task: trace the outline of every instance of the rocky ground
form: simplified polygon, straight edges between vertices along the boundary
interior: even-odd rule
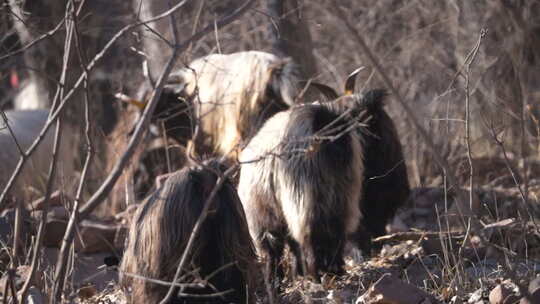
[[[524,190],[516,187],[511,178],[500,177],[498,181],[477,188],[471,195],[467,189],[446,190],[442,187],[415,188],[411,198],[388,227],[388,235],[374,240],[383,247],[378,254],[368,258],[362,256],[357,250],[348,248],[346,275],[339,277],[325,276],[320,284],[301,279],[284,281],[279,303],[499,303],[540,303],[540,278],[535,279],[540,270],[540,238],[536,217],[540,195],[540,179],[530,179],[526,197],[522,194]],[[86,219],[81,223],[72,255],[68,286],[71,292],[66,301],[76,303],[124,303],[125,298],[117,283],[118,274],[114,267],[106,267],[105,258],[120,256],[127,222],[133,210],[128,211],[106,220],[94,218]],[[29,293],[32,303],[46,303],[44,295],[51,289],[52,270],[67,221],[68,214],[65,208],[68,198],[57,192],[48,215],[47,230],[41,263]],[[34,212],[26,214],[23,226],[26,237],[23,241],[26,247],[33,242],[34,229],[41,207],[37,200],[33,205]],[[11,244],[11,230],[13,226],[14,210],[7,210],[0,218],[2,245]],[[18,258],[20,266],[11,276],[17,288],[21,287],[30,270],[30,256]],[[267,300],[263,286],[257,293],[257,302],[266,304]],[[11,259],[4,249],[0,266],[4,270]],[[458,204],[456,198],[460,194],[466,203]],[[0,286],[4,286],[8,275],[4,274]]]

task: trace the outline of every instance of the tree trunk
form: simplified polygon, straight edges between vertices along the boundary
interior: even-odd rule
[[[290,57],[300,65],[303,78],[307,79],[314,76],[317,72],[317,67],[315,58],[312,51],[313,49],[311,34],[302,13],[302,6],[299,0],[268,0],[268,12],[272,19],[270,32],[272,45],[272,51],[279,56]]]

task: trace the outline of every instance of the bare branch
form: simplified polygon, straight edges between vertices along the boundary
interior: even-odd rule
[[[84,81],[85,77],[84,72],[79,78],[71,89],[61,100],[56,108],[50,114],[47,122],[38,136],[27,150],[25,154],[27,158],[32,154],[44,138],[46,133],[62,112],[67,102]],[[90,71],[103,57],[107,51],[111,48],[116,41],[126,33],[135,27],[155,21],[165,17],[173,13],[184,5],[188,0],[184,0],[165,12],[148,20],[135,23],[124,27],[106,44],[100,52],[96,54],[91,62],[86,66],[86,70]],[[21,157],[16,167],[2,193],[0,196],[0,212],[6,207],[4,203],[8,193],[13,186],[14,182],[20,173],[26,162],[26,158]]]
[[[76,50],[79,58],[79,61],[85,77],[84,86],[85,132],[85,136],[87,148],[86,158],[77,191],[71,215],[65,231],[57,261],[55,272],[53,290],[51,294],[50,303],[54,303],[60,300],[63,292],[65,279],[67,274],[66,272],[69,250],[73,244],[74,232],[78,222],[79,208],[84,187],[87,180],[89,167],[92,161],[94,152],[90,133],[92,128],[89,106],[89,91],[88,84],[89,72],[86,68],[87,63],[87,59],[82,49],[82,43],[80,34],[77,23],[78,19],[76,14],[72,13],[74,28]]]
[[[0,57],[0,61],[4,60],[10,57],[23,53],[38,43],[45,39],[52,37],[57,32],[61,29],[65,22],[65,19],[62,19],[59,23],[58,25],[57,25],[51,30],[37,38],[23,47],[17,50]]]
[[[238,165],[235,165],[226,170],[223,174],[219,176],[215,186],[205,202],[201,214],[197,220],[194,226],[181,258],[172,282],[173,283],[177,282],[181,272],[187,262],[187,258],[190,252],[196,238],[207,216],[211,205],[218,192],[229,176],[233,174],[238,167]],[[171,298],[173,294],[174,290],[174,286],[171,286],[165,297],[161,300],[160,304],[166,304]],[[182,293],[184,289],[180,287],[180,293]]]
[[[465,82],[465,136],[467,151],[467,155],[469,166],[469,206],[470,210],[473,210],[474,180],[474,169],[471,145],[470,138],[470,96],[469,84],[470,80],[470,72],[471,66],[477,56],[482,40],[486,34],[485,30],[482,30],[479,36],[478,40],[476,44],[467,57],[466,61]],[[466,229],[466,235],[464,239],[467,240],[470,232],[471,224],[471,220],[472,219],[468,218]],[[463,249],[467,242],[464,241],[460,249]]]
[[[95,209],[106,197],[114,185],[138,144],[160,97],[165,81],[172,69],[178,55],[186,49],[192,43],[200,39],[214,30],[214,26],[213,22],[187,40],[178,45],[177,43],[170,58],[159,78],[154,91],[139,121],[124,153],[100,188],[94,194],[89,200],[81,209],[81,218],[85,217]],[[242,15],[255,1],[253,0],[248,0],[234,12],[216,22],[218,27],[222,27],[232,22]]]
[[[25,304],[26,293],[27,293],[38,266],[38,259],[40,255],[41,248],[43,241],[46,225],[49,200],[51,194],[56,172],[56,167],[58,158],[59,148],[61,142],[62,126],[62,119],[58,118],[56,121],[56,126],[53,149],[53,153],[47,181],[43,208],[33,253],[30,272],[21,290],[20,295],[21,302]],[[66,20],[66,36],[64,48],[64,53],[62,71],[60,77],[60,83],[65,84],[67,72],[74,29],[73,20]],[[59,99],[63,96],[64,90],[64,86],[58,86],[56,95],[53,101],[53,110],[57,105]],[[73,1],[71,1],[66,4],[66,18],[70,11],[75,10],[75,5]]]
[[[349,20],[339,2],[335,0],[333,2],[339,19],[341,20],[366,56],[381,77],[385,84],[390,90],[395,99],[404,111],[407,117],[426,144],[428,149],[432,154],[436,162],[440,166],[452,187],[456,185],[456,179],[452,170],[447,161],[441,155],[432,139],[416,117],[412,108],[407,103],[403,97],[393,84],[377,58],[365,42],[364,39]],[[462,201],[465,201],[460,197],[458,198]]]

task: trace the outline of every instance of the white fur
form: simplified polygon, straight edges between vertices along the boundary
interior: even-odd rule
[[[242,165],[239,182],[238,192],[246,213],[250,234],[255,241],[258,237],[253,234],[255,229],[252,219],[256,217],[257,208],[248,207],[249,204],[254,204],[253,199],[258,198],[266,200],[268,204],[278,205],[272,189],[268,187],[273,181],[271,178],[271,171],[267,169],[271,167],[274,160],[272,152],[276,152],[283,136],[283,127],[287,122],[289,118],[288,112],[280,112],[275,115],[266,122],[264,126],[241,153],[238,159]]]
[[[277,68],[283,67],[280,80],[280,89],[282,97],[287,104],[292,105],[298,90],[295,85],[297,82],[295,78],[292,65],[287,60],[281,59],[272,54],[256,51],[246,51],[226,55],[214,54],[195,60],[185,68],[171,75],[172,79],[180,85],[185,85],[184,92],[189,95],[198,94],[199,99],[195,101],[197,106],[200,101],[200,107],[196,107],[197,116],[201,118],[202,131],[212,136],[212,145],[219,154],[226,155],[237,147],[239,143],[247,138],[241,138],[239,129],[246,125],[246,120],[265,100],[266,89],[271,80],[272,71]]]
[[[250,232],[255,240],[253,221],[258,214],[251,214],[259,209],[252,204],[258,204],[258,200],[264,200],[263,204],[268,205],[279,206],[287,223],[291,236],[298,241],[304,240],[310,232],[307,223],[310,210],[313,210],[311,204],[317,203],[314,198],[310,197],[311,189],[306,189],[297,196],[289,188],[292,182],[289,177],[281,174],[284,171],[276,170],[279,163],[280,146],[283,140],[285,128],[289,121],[291,110],[278,113],[269,119],[241,153],[239,159],[242,164],[238,189],[240,197],[246,211]],[[360,140],[356,132],[351,132],[353,149],[353,157],[350,167],[354,182],[349,189],[346,209],[345,228],[347,235],[355,232],[361,219],[361,215],[358,203],[362,192],[363,157]],[[299,134],[312,134],[310,120],[300,125]],[[303,184],[309,187],[309,181]],[[323,204],[318,206],[331,207]],[[339,179],[341,177],[330,177]]]

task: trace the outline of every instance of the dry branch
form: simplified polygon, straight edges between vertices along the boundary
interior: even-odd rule
[[[73,22],[74,26],[75,42],[76,49],[85,78],[84,85],[85,92],[84,97],[85,121],[85,136],[87,148],[86,158],[74,202],[73,208],[63,239],[56,266],[53,284],[53,288],[50,299],[50,304],[60,300],[64,288],[64,284],[67,275],[66,271],[69,251],[73,242],[74,232],[78,222],[79,207],[83,191],[87,178],[89,168],[93,158],[93,148],[91,136],[91,130],[92,126],[89,108],[89,93],[88,82],[89,72],[85,67],[87,64],[87,59],[82,49],[82,43],[80,33],[77,26],[78,18],[77,14],[72,13]]]
[[[197,41],[214,30],[214,23],[211,23],[191,37],[180,44],[175,44],[171,58],[165,67],[156,84],[156,87],[138,123],[127,147],[124,153],[102,185],[81,209],[81,218],[85,217],[90,213],[106,198],[131,156],[135,150],[148,123],[151,115],[161,95],[162,90],[166,80],[172,69],[175,61],[179,54],[189,47],[190,44]],[[232,22],[242,15],[256,0],[247,1],[235,11],[229,15],[217,21],[216,26],[220,28]],[[171,8],[168,12],[175,12]]]
[[[437,163],[441,168],[451,187],[457,186],[457,180],[449,164],[442,156],[429,134],[420,123],[411,107],[407,103],[401,94],[393,84],[385,70],[380,63],[378,59],[368,46],[362,36],[349,20],[345,12],[337,0],[333,1],[338,16],[355,40],[382,79],[385,84],[390,90],[395,99],[404,111],[407,117],[426,144],[427,148],[431,153]],[[466,201],[459,192],[457,195],[459,200]]]
[[[173,279],[172,282],[174,284],[178,279],[182,270],[187,263],[189,254],[196,238],[208,214],[211,205],[219,190],[229,177],[229,176],[233,174],[237,168],[237,166],[232,166],[223,173],[222,175],[220,174],[213,189],[205,203],[202,211],[194,226],[181,258]],[[175,287],[172,284],[166,295],[159,304],[166,304],[172,298]],[[179,294],[183,293],[184,288],[180,288]]]
[[[20,158],[16,168],[12,174],[0,197],[0,212],[5,208],[5,201],[8,193],[13,186],[16,179],[22,170],[27,158],[32,154],[43,139],[49,129],[63,111],[68,100],[72,97],[75,92],[82,84],[85,78],[84,72],[76,82],[67,94],[63,96],[58,104],[50,114],[47,122],[38,136],[32,144]],[[110,49],[118,39],[135,27],[161,19],[173,13],[184,5],[187,0],[185,0],[177,4],[167,11],[159,15],[148,20],[143,21],[128,25],[121,29],[94,57],[86,67],[85,70],[91,71]]]
[[[26,295],[38,266],[38,260],[43,242],[46,227],[49,199],[51,195],[52,191],[58,158],[58,152],[61,140],[62,140],[62,119],[59,117],[56,121],[56,126],[53,149],[52,159],[48,175],[45,194],[43,211],[42,211],[32,258],[30,272],[20,292],[20,298],[22,303],[25,303]],[[64,47],[64,53],[62,69],[60,80],[60,86],[59,84],[54,98],[52,110],[58,105],[58,100],[64,95],[64,88],[63,84],[65,83],[69,61],[74,28],[73,21],[68,19],[66,22],[66,37]],[[75,5],[73,1],[71,1],[66,4],[66,16],[71,10],[75,11]],[[79,5],[83,6],[84,2]]]

